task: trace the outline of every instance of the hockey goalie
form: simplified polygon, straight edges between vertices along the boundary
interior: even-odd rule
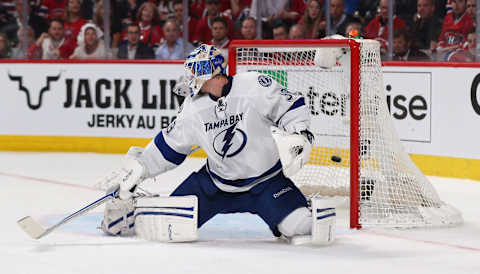
[[[183,82],[175,90],[186,98],[176,120],[156,135],[145,148],[132,148],[124,158],[124,163],[113,187],[119,188],[119,196],[106,205],[102,228],[107,234],[122,235],[135,233],[140,237],[151,240],[169,242],[195,241],[198,229],[216,214],[247,212],[260,216],[275,236],[291,240],[301,238],[314,244],[325,245],[334,242],[335,208],[326,205],[320,200],[313,199],[309,206],[305,197],[289,178],[302,168],[309,158],[313,136],[309,130],[310,120],[305,101],[301,94],[294,93],[277,84],[271,77],[255,72],[245,72],[230,76],[226,75],[226,59],[218,49],[209,45],[201,45],[188,56],[184,64],[185,72]],[[144,180],[158,175],[182,164],[194,145],[200,146],[208,156],[205,165],[186,179],[167,197],[144,197],[136,195],[137,186]]]

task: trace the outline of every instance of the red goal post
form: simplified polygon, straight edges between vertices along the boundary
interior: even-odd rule
[[[350,228],[359,228],[366,226],[411,227],[424,226],[438,226],[462,223],[461,213],[441,201],[433,187],[413,163],[403,148],[393,126],[386,105],[385,95],[382,90],[383,80],[378,42],[370,40],[336,39],[323,40],[242,40],[232,41],[229,48],[229,75],[244,71],[258,71],[269,75],[281,85],[295,92],[300,92],[306,97],[312,116],[312,125],[316,139],[309,163],[292,179],[305,195],[336,196],[350,196]],[[323,59],[335,55],[336,62],[329,67],[324,67]]]
[[[357,92],[352,92],[352,96],[350,97],[352,109],[350,114],[358,119],[351,119],[350,132],[351,132],[350,139],[350,158],[351,162],[350,169],[351,174],[350,179],[350,192],[351,197],[357,197],[357,199],[350,199],[350,228],[361,228],[358,222],[358,176],[359,172],[358,165],[358,153],[353,150],[359,146],[358,115],[359,115],[359,91],[360,75],[359,70],[360,66],[359,62],[360,58],[360,44],[352,39],[333,39],[331,40],[283,40],[279,41],[271,40],[235,40],[230,43],[229,52],[229,59],[228,63],[229,69],[229,75],[234,75],[237,71],[237,64],[236,53],[238,48],[250,47],[253,45],[257,47],[268,47],[277,46],[289,47],[293,46],[298,47],[326,46],[337,47],[349,47],[351,50],[351,68],[352,74],[350,84],[350,89]]]

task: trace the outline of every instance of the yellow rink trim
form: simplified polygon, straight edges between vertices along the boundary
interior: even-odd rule
[[[108,153],[126,153],[131,146],[146,146],[151,140],[151,138],[130,138],[108,137],[93,137],[71,136],[4,136],[0,135],[0,151],[25,151],[48,152],[85,152]],[[191,154],[192,157],[206,157],[206,154],[201,149]]]
[[[86,152],[109,153],[126,153],[130,146],[145,146],[150,142],[151,138],[129,138],[107,137],[87,137],[65,136],[4,136],[0,135],[0,150],[5,151],[27,151],[50,152]],[[467,178],[475,180],[480,180],[480,160],[472,159],[437,156],[410,154],[413,161],[425,175],[446,177]],[[348,166],[349,158],[349,153],[347,150],[315,147],[310,161],[319,165],[329,165],[333,164],[341,166]],[[206,153],[201,149],[190,155],[193,157],[206,157]],[[336,163],[332,162],[331,157],[335,155],[341,157],[341,163]]]
[[[440,156],[435,156],[414,154],[410,154],[410,156],[413,161],[417,166],[425,175],[445,177],[466,178],[480,181],[480,160],[476,159],[461,158],[457,158]]]
[[[459,158],[439,156],[435,156],[415,154],[408,154],[418,168],[426,175],[433,176],[445,177],[466,178],[480,181],[480,160],[476,159]],[[349,151],[344,149],[338,149],[322,147],[313,147],[309,163],[316,165],[335,165],[345,167],[349,167]],[[376,166],[376,163],[374,159],[362,160],[362,166]],[[341,158],[341,162],[339,163],[332,162],[332,156],[337,156]]]

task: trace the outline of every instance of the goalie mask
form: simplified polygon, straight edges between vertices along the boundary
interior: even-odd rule
[[[217,75],[222,74],[226,75],[226,70],[227,62],[222,52],[213,46],[203,44],[188,55],[184,65],[185,72],[184,81],[184,85],[190,89],[189,95],[192,97],[198,93],[205,82]]]

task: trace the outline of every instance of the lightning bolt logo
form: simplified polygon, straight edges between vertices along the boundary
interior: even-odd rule
[[[232,145],[232,140],[235,134],[235,131],[237,123],[235,123],[227,129],[225,135],[223,139],[224,144],[221,151],[222,151],[222,159],[224,159],[227,154],[228,151]]]
[[[217,134],[214,138],[213,143],[213,148],[216,153],[224,159],[234,157],[238,154],[245,148],[247,141],[247,136],[244,131],[237,127],[237,121],[231,125],[226,129]]]

